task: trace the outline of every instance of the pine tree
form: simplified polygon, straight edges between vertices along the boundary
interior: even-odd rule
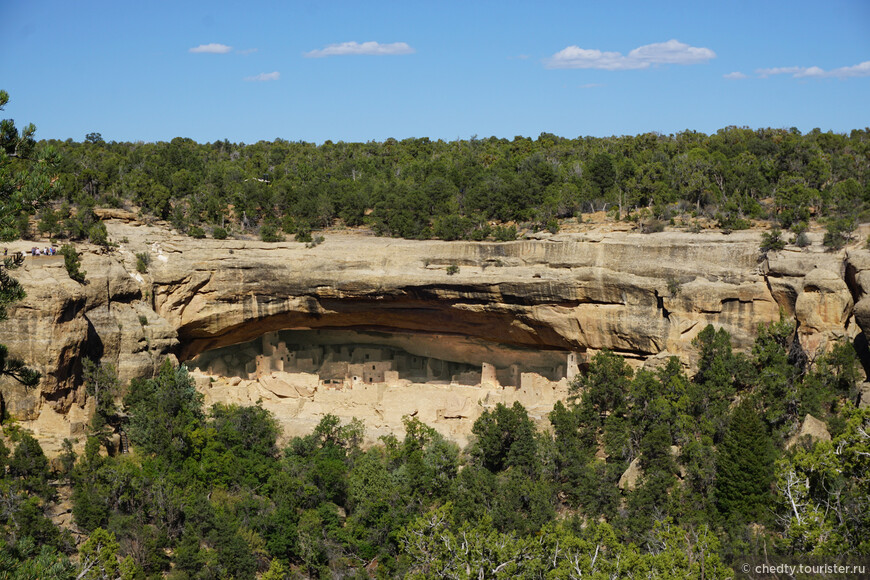
[[[774,450],[772,441],[754,406],[744,401],[733,412],[722,442],[719,446],[716,460],[717,476],[715,487],[716,504],[720,512],[726,519],[737,518],[742,521],[753,521],[762,517],[764,506],[768,504],[771,494],[771,484],[774,472]]]

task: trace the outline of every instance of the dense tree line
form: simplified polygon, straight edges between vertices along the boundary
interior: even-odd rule
[[[88,392],[99,399],[83,457],[76,457],[69,446],[52,473],[35,439],[13,430],[14,454],[1,447],[0,497],[4,503],[0,571],[32,559],[43,577],[68,578],[90,566],[90,577],[250,578],[331,577],[497,578],[642,577],[726,578],[734,556],[757,554],[868,555],[870,494],[870,410],[854,407],[858,369],[854,349],[844,343],[810,365],[795,346],[793,327],[783,322],[762,328],[751,354],[733,353],[727,333],[708,327],[696,338],[701,371],[689,379],[675,357],[655,370],[632,370],[620,357],[605,351],[594,356],[587,371],[572,382],[572,396],[549,415],[550,429],[540,430],[521,405],[489,407],[474,424],[472,442],[463,450],[415,418],[406,418],[404,437],[386,436],[369,449],[362,446],[364,425],[326,415],[313,432],[279,449],[277,421],[263,408],[216,405],[206,410],[185,368],[165,364],[156,378],[132,381],[123,400],[123,414],[113,401],[119,387],[111,369],[87,364]],[[79,545],[77,563],[71,565],[72,539],[44,517],[54,497],[51,478],[71,483],[74,521],[89,540]],[[833,440],[785,445],[808,413],[825,421]],[[108,425],[125,430],[133,447],[131,453],[106,455],[100,447],[111,446]],[[635,483],[621,490],[617,483],[633,461],[639,469]]]
[[[92,210],[96,206],[141,208],[147,215],[171,221],[178,229],[196,237],[258,232],[265,239],[277,239],[290,233],[307,242],[311,231],[337,223],[349,226],[370,225],[378,234],[410,238],[471,239],[511,239],[517,234],[510,226],[557,229],[560,219],[599,210],[612,210],[614,217],[640,219],[647,230],[659,227],[675,216],[707,216],[725,230],[748,228],[750,218],[770,218],[799,236],[811,218],[825,218],[833,227],[832,243],[849,230],[870,202],[870,131],[863,129],[846,134],[729,127],[710,135],[689,131],[669,136],[652,133],[634,136],[567,139],[544,133],[536,139],[524,137],[437,141],[424,138],[362,143],[327,142],[320,144],[279,140],[246,145],[224,141],[202,144],[183,138],[157,143],[105,142],[98,133],[89,134],[84,142],[45,141],[33,146],[48,146],[62,153],[56,204],[40,213],[39,231],[51,236],[105,239]],[[26,219],[19,219],[20,234],[28,235]]]

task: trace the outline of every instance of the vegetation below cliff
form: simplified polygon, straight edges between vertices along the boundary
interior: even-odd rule
[[[551,432],[538,432],[521,405],[495,407],[475,422],[472,444],[462,450],[416,419],[407,417],[405,439],[389,436],[368,450],[361,447],[363,425],[326,415],[311,435],[294,438],[284,450],[278,450],[276,420],[260,407],[215,406],[206,411],[185,370],[166,363],[156,378],[131,382],[122,414],[110,397],[118,385],[109,369],[88,368],[89,391],[101,394],[83,458],[68,450],[51,470],[34,439],[7,426],[4,431],[18,444],[10,457],[3,447],[4,534],[0,569],[9,570],[27,560],[40,577],[70,578],[89,565],[120,576],[188,578],[380,577],[555,577],[570,573],[683,578],[728,576],[726,563],[751,554],[867,555],[870,526],[867,507],[870,410],[854,408],[858,367],[851,345],[841,345],[812,365],[802,356],[789,323],[763,327],[750,356],[733,353],[727,333],[707,327],[696,340],[702,370],[690,381],[675,358],[655,370],[631,371],[621,358],[602,351],[573,385],[573,396],[551,413]],[[71,539],[45,517],[54,509],[54,485],[67,481],[72,487],[73,528],[91,537],[79,545],[77,565],[70,564]],[[107,457],[99,452],[112,426],[124,430],[132,452]],[[828,425],[803,439],[795,435],[816,416]]]

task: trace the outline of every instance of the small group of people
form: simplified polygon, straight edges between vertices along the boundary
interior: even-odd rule
[[[33,257],[38,256],[53,256],[57,254],[57,249],[53,247],[37,248],[39,247],[31,247],[31,254]]]

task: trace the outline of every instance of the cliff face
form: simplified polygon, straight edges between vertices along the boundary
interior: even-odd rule
[[[171,239],[159,245],[163,258],[152,271],[153,310],[178,330],[182,360],[205,350],[250,339],[268,331],[290,328],[361,327],[458,334],[513,345],[583,351],[610,349],[639,360],[664,352],[689,355],[693,338],[708,322],[727,329],[739,349],[751,345],[758,324],[778,320],[781,310],[797,319],[808,346],[818,350],[831,338],[856,332],[851,321],[853,298],[844,278],[844,253],[784,252],[760,260],[757,233],[692,235],[679,233],[652,235],[617,233],[596,235],[570,235],[507,243],[420,242],[336,235],[314,249],[296,243],[274,244],[225,242],[194,250],[191,245]]]
[[[176,331],[143,301],[142,287],[128,272],[117,257],[86,253],[82,257],[83,268],[87,273],[88,283],[82,286],[68,277],[61,257],[28,257],[23,268],[12,273],[26,288],[27,298],[11,308],[9,319],[0,324],[0,341],[8,346],[12,354],[26,361],[28,365],[42,372],[43,378],[36,390],[25,391],[17,382],[7,380],[1,384],[4,402],[10,414],[21,419],[35,419],[44,406],[64,414],[73,404],[85,405],[86,395],[81,386],[81,361],[83,357],[106,361],[115,365],[123,379],[151,374],[177,344]]]
[[[81,426],[71,421],[87,403],[79,374],[83,355],[115,364],[123,381],[152,372],[167,355],[185,360],[212,348],[243,342],[271,331],[293,328],[348,328],[423,332],[519,346],[591,353],[607,347],[639,363],[653,356],[675,354],[690,362],[694,351],[690,342],[709,322],[730,332],[737,348],[750,347],[758,325],[778,320],[781,311],[796,320],[802,345],[812,354],[839,337],[853,338],[863,329],[870,332],[870,252],[858,249],[836,253],[822,252],[817,239],[811,248],[759,256],[759,232],[690,234],[669,232],[647,235],[621,232],[555,235],[545,239],[498,243],[407,241],[352,235],[331,235],[316,248],[293,242],[271,244],[241,241],[198,240],[174,236],[161,229],[111,222],[110,237],[128,240],[110,254],[85,253],[82,260],[89,284],[82,286],[68,278],[60,258],[32,258],[15,274],[29,293],[0,327],[0,341],[46,375],[39,387],[29,392],[7,382],[2,387],[8,412],[22,419],[65,416],[72,433]],[[140,276],[135,269],[137,251],[150,254],[149,272]]]

